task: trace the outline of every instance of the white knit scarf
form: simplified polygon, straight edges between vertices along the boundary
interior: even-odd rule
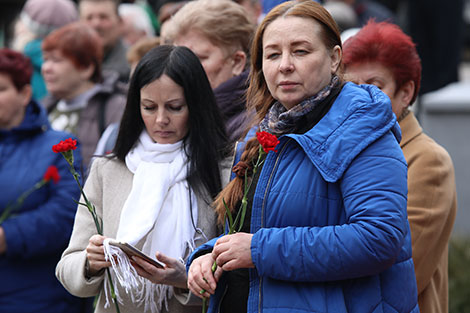
[[[159,144],[154,142],[144,129],[137,144],[128,154],[125,159],[128,169],[134,173],[132,189],[122,209],[116,240],[127,242],[134,245],[144,239],[142,251],[149,256],[156,259],[154,254],[158,251],[170,257],[182,260],[188,248],[193,251],[195,230],[192,221],[197,221],[197,201],[194,193],[188,191],[187,175],[188,161],[184,151],[182,141],[174,144]],[[111,261],[114,275],[121,285],[131,297],[132,301],[139,305],[144,301],[145,307],[145,312],[160,312],[163,304],[168,311],[168,300],[173,294],[173,288],[167,285],[155,284],[148,280],[139,276],[130,263],[128,258],[119,248],[109,245],[109,240],[105,240],[104,244],[106,257]],[[109,305],[107,288],[105,288],[107,306]],[[190,206],[193,210],[191,218]],[[191,204],[189,198],[191,193]]]

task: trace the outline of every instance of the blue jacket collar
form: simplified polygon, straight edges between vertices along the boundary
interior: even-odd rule
[[[325,180],[329,182],[335,182],[340,179],[354,158],[370,144],[391,130],[399,143],[401,139],[401,132],[395,117],[391,109],[390,99],[376,87],[371,85],[364,85],[358,86],[352,83],[346,83],[328,113],[310,130],[304,134],[298,135],[294,134],[286,135],[297,141]]]
[[[34,100],[31,100],[26,109],[25,115],[23,120],[21,124],[17,127],[11,130],[15,132],[45,131],[50,128],[50,124],[48,120],[48,116],[46,111],[43,106]]]

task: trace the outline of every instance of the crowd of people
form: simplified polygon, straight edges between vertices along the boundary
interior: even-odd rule
[[[385,1],[244,0],[142,1],[96,0],[27,0],[14,26],[14,37],[9,47],[0,49],[0,190],[0,272],[5,281],[0,288],[0,312],[25,313],[154,312],[351,312],[448,313],[448,246],[457,210],[456,189],[452,160],[446,150],[424,133],[413,111],[419,98],[422,74],[428,71],[414,40],[399,25],[396,13]],[[71,175],[67,161],[51,147],[68,137],[77,141],[73,164],[80,176]],[[116,246],[116,242],[129,244],[154,260],[133,256]],[[271,149],[264,148],[263,136],[274,137]],[[49,176],[50,167],[58,168],[53,180]]]

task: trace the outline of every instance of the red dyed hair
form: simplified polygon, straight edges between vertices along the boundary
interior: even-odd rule
[[[382,22],[378,23],[373,20],[369,20],[367,24],[355,35],[346,40],[343,45],[343,63],[346,69],[348,65],[370,62],[377,62],[389,69],[392,73],[398,90],[407,82],[411,80],[415,85],[415,89],[413,97],[410,104],[414,103],[420,87],[422,65],[414,43],[411,38],[402,31],[397,25],[386,22]]]
[[[75,65],[76,69],[82,69],[94,65],[95,68],[91,78],[92,82],[99,82],[101,79],[101,65],[103,57],[103,47],[101,39],[94,29],[82,22],[75,22],[66,25],[52,32],[43,40],[42,49],[45,52],[49,52],[53,50],[58,50]]]
[[[18,91],[22,90],[24,86],[31,83],[31,77],[33,72],[33,68],[31,62],[27,57],[20,53],[7,48],[2,48],[0,51],[0,72],[5,74],[9,76],[15,87]]]

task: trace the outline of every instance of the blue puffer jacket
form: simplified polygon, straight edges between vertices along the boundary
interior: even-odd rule
[[[73,199],[79,199],[79,189],[68,169],[68,165],[62,156],[52,151],[52,145],[72,136],[66,133],[54,131],[50,127],[45,110],[33,100],[27,107],[25,117],[21,125],[11,130],[0,130],[0,215],[8,203],[15,201],[22,192],[29,189],[42,179],[48,167],[53,164],[58,168],[61,178],[57,185],[51,182],[33,193],[27,198],[17,215],[10,218],[2,223],[6,239],[7,252],[0,255],[0,312],[17,313],[40,313],[70,313],[79,312],[81,300],[70,295],[61,285],[55,276],[55,267],[68,243],[77,206]],[[81,163],[80,148],[74,151],[77,170]]]
[[[268,313],[341,312],[367,313],[390,312],[418,312],[416,283],[411,255],[411,239],[406,209],[407,193],[407,166],[399,145],[401,134],[387,97],[376,87],[346,83],[328,113],[306,134],[281,136],[277,151],[268,154],[260,175],[253,201],[251,221],[252,242],[251,253],[255,268],[250,270],[250,287],[247,311]],[[215,312],[224,288],[223,278],[210,302],[210,312]],[[197,250],[210,249],[215,240]]]

